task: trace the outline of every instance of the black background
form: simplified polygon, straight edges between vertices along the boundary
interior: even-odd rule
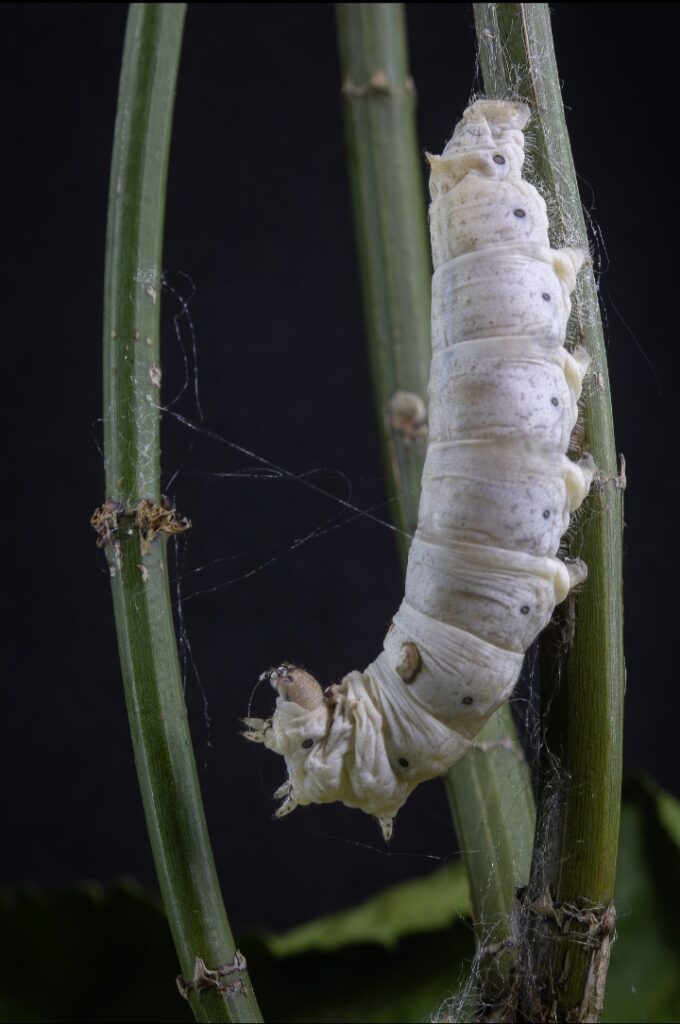
[[[127,730],[106,571],[87,519],[104,494],[99,450],[101,297],[109,163],[126,5],[4,5],[4,196],[2,336],[7,441],[5,549],[11,566],[5,591],[6,657],[0,753],[4,785],[0,880],[48,885],[127,874],[155,886]],[[165,253],[164,400],[169,400],[184,380],[183,358],[171,314],[182,310],[174,291],[188,298],[196,334],[204,423],[210,429],[331,491],[388,518],[368,377],[344,154],[332,5],[193,5],[188,12],[171,156]],[[326,682],[373,659],[403,587],[392,534],[295,482],[253,476],[252,460],[166,419],[164,460],[167,476],[183,462],[172,493],[195,526],[181,550],[184,620],[200,678],[187,669],[187,699],[218,868],[234,925],[278,928],[357,901],[386,884],[430,870],[458,849],[440,783],[418,789],[400,814],[394,840],[387,851],[372,820],[338,806],[307,809],[273,823],[271,793],[284,775],[278,759],[236,736],[261,669],[284,658],[304,663]],[[553,12],[556,47],[584,204],[603,233],[599,245],[618,446],[627,456],[626,533],[627,768],[648,771],[678,794],[676,665],[677,488],[677,118],[673,115],[678,5],[558,4]],[[419,4],[407,7],[422,150],[440,151],[475,87],[471,6]],[[186,316],[177,322],[184,349],[191,353],[191,330]],[[195,421],[198,415],[188,392],[175,408]],[[259,688],[252,711],[267,713],[271,694]],[[337,516],[321,537],[296,542]]]

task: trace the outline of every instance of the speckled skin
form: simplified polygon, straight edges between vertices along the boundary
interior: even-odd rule
[[[568,567],[555,556],[571,515],[588,492],[594,468],[589,456],[576,465],[566,454],[588,358],[581,350],[571,356],[564,348],[571,293],[584,257],[579,251],[549,249],[547,208],[537,190],[521,178],[527,109],[523,104],[479,100],[466,111],[441,157],[432,157],[430,224],[434,267],[432,317],[433,358],[430,381],[430,432],[417,531],[410,551],[404,599],[387,634],[381,655],[362,673],[353,671],[308,709],[294,702],[278,671],[270,675],[279,696],[272,720],[251,727],[267,746],[285,756],[289,778],[278,794],[286,798],[281,814],[300,804],[340,800],[377,816],[387,838],[393,817],[417,783],[444,772],[460,758],[490,715],[510,695],[521,670],[524,652],[550,619],[555,606],[584,575],[584,566]],[[418,670],[404,675],[404,652]]]

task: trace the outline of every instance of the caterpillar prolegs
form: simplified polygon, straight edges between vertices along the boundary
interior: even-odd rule
[[[585,253],[550,249],[546,205],[538,190],[521,178],[528,107],[520,103],[479,99],[466,110],[442,156],[431,157],[430,222],[434,271],[432,290],[432,363],[429,387],[429,443],[424,469],[417,530],[410,549],[404,599],[385,637],[383,651],[363,672],[354,671],[324,691],[308,673],[287,663],[266,673],[278,694],[272,719],[247,719],[248,736],[284,756],[289,776],[277,792],[280,817],[300,805],[338,801],[377,816],[387,839],[396,813],[417,784],[445,772],[462,757],[488,717],[512,694],[526,651],[571,587],[585,577],[585,565],[555,557],[571,516],[586,496],[595,468],[589,455],[575,463],[566,456],[588,358],[582,349],[569,354],[564,346],[573,290]]]

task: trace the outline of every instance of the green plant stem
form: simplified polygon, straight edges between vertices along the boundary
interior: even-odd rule
[[[396,525],[407,533],[400,536],[400,550],[405,566],[410,538],[416,527],[425,443],[405,437],[390,420],[389,401],[396,391],[408,391],[425,398],[430,361],[430,305],[431,269],[420,155],[415,122],[415,91],[409,74],[405,19],[402,4],[336,4],[348,157],[367,333],[376,400]],[[449,773],[446,781],[457,834],[466,861],[479,940],[492,935],[497,942],[506,936],[516,887],[527,883],[536,817],[528,768],[518,742],[510,709],[506,706],[480,735],[480,745]]]
[[[479,736],[476,745],[446,776],[446,788],[469,879],[476,937],[479,946],[499,943],[509,935],[516,890],[528,883],[533,846],[536,814],[530,773],[508,706],[491,718]]]
[[[423,421],[419,438],[410,437],[390,413],[390,401],[401,390],[417,396],[424,411],[430,356],[430,291],[431,269],[420,155],[415,124],[415,92],[409,73],[404,11],[401,3],[336,4],[348,160],[369,353],[394,521],[401,533],[397,534],[400,552],[405,565],[410,539],[417,525],[419,494],[425,450]]]
[[[601,1012],[613,918],[613,899],[619,828],[622,742],[622,710],[625,676],[622,636],[622,481],[617,464],[605,349],[594,277],[589,267],[581,276],[574,304],[574,336],[592,356],[597,385],[590,389],[585,406],[583,449],[593,453],[599,472],[576,525],[571,550],[586,561],[590,575],[575,605],[568,603],[542,640],[542,749],[538,831],[526,903],[528,925],[527,969],[521,985],[519,1013],[532,1020],[598,1020]],[[547,4],[474,4],[486,94],[490,96],[526,98],[534,112],[533,172],[549,204],[555,244],[587,248],[587,236],[565,121]]]
[[[211,975],[207,972],[233,965],[236,951],[222,901],[207,830],[192,749],[175,641],[166,560],[166,535],[142,537],[135,514],[144,499],[160,517],[160,382],[159,319],[163,222],[168,158],[175,88],[185,10],[185,4],[131,4],[126,33],[113,152],[107,237],[104,329],[105,433],[106,486],[113,526],[106,536],[119,648],[133,745],[149,835],[164,903],[192,1010],[198,1021],[261,1021],[246,970]]]

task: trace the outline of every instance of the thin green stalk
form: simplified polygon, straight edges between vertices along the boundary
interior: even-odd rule
[[[348,4],[336,4],[348,162],[371,368],[392,507],[402,559],[406,562],[410,535],[415,531],[426,438],[426,394],[430,355],[430,291],[431,269],[420,155],[415,124],[415,91],[409,72],[403,4]],[[399,405],[399,392],[411,396],[411,408],[406,399]]]
[[[104,342],[106,504],[92,517],[109,559],[116,626],[133,745],[149,835],[163,899],[179,959],[184,991],[198,1021],[261,1021],[246,971],[239,961],[223,905],[209,841],[191,743],[175,641],[166,559],[167,534],[187,527],[160,499],[160,380],[159,319],[163,222],[167,168],[175,88],[185,10],[185,4],[132,4],[125,39],[113,152],[106,251]]]
[[[476,938],[480,950],[503,942],[509,935],[516,890],[528,883],[533,848],[536,812],[530,771],[516,732],[510,709],[507,705],[493,717],[481,732],[473,749],[446,776],[446,788],[469,879]],[[480,967],[489,973],[484,985],[488,989],[503,984],[502,977],[509,965],[500,969],[497,959],[485,963],[480,960]]]
[[[409,74],[405,19],[402,4],[336,4],[336,9],[343,88],[348,158],[368,340],[375,394],[396,525],[407,533],[400,536],[400,551],[405,565],[410,537],[416,526],[425,444],[424,432],[416,422],[390,415],[394,393],[408,393],[424,404],[430,360],[430,307],[431,267],[420,153],[415,122],[415,91]],[[519,747],[510,710],[506,707],[480,736],[480,745],[448,774],[447,785],[458,838],[466,860],[479,938],[504,939],[516,887],[528,881],[535,820],[533,797],[527,764]]]
[[[605,349],[594,276],[590,270],[583,272],[574,305],[573,335],[593,357],[595,382],[585,404],[583,448],[592,454],[600,471],[575,528],[571,550],[586,561],[590,575],[576,602],[566,607],[542,640],[542,754],[538,828],[529,888],[523,904],[527,930],[526,956],[519,985],[519,1019],[597,1021],[601,1011],[614,915],[613,898],[618,841],[621,778],[622,710],[625,675],[622,638],[622,478],[617,465]],[[553,244],[587,248],[587,237],[562,104],[547,4],[474,4],[486,94],[490,96],[526,98],[533,108],[533,173],[547,199],[554,228]]]

